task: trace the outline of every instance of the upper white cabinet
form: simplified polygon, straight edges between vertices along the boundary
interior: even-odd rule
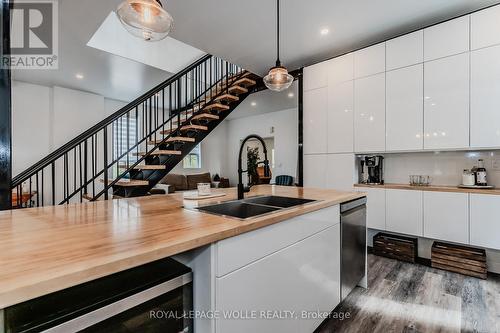
[[[499,221],[500,211],[500,196],[492,195],[470,194],[470,244],[495,249],[500,249],[500,225]]]
[[[457,54],[469,51],[469,16],[465,16],[455,19],[424,29],[424,60],[428,61]]]
[[[433,61],[424,64],[424,149],[443,149],[464,148],[469,147],[469,53],[462,54]]]
[[[471,14],[471,46],[472,50],[494,45],[500,44],[500,6],[494,6],[478,12]]]
[[[423,218],[422,199],[423,195],[421,191],[407,190],[386,190],[386,230],[406,234],[418,236],[423,236]]]
[[[353,104],[354,83],[352,80],[328,86],[329,87],[328,100],[328,153],[340,153],[353,152],[354,131]]]
[[[359,50],[354,53],[354,77],[358,78],[384,72],[385,70],[385,43],[381,43],[376,45]]]
[[[423,62],[423,31],[422,30],[392,39],[386,42],[386,61],[387,71],[416,64]]]
[[[304,68],[304,91],[307,91],[327,86],[328,82],[329,65],[330,65],[328,61],[326,61]]]
[[[327,184],[327,157],[326,153],[321,155],[304,155],[304,161],[303,159],[304,169],[304,187],[321,188],[326,188]]]
[[[354,114],[355,152],[376,152],[385,150],[385,73],[381,73],[376,75],[355,80],[354,85]]]
[[[386,103],[386,151],[418,150],[423,149],[423,65],[420,64],[403,68],[387,72],[386,77],[386,94],[387,98]]]
[[[380,230],[386,230],[386,190],[382,188],[363,188],[359,190],[367,193],[367,217],[366,222],[368,228]]]
[[[327,188],[331,188],[340,190],[351,191],[353,190],[353,185],[355,181],[355,157],[352,153],[350,154],[331,154],[327,155],[327,167],[326,184]]]
[[[423,193],[424,221],[424,237],[467,244],[469,241],[469,210],[468,193],[462,193],[426,192]]]
[[[471,141],[470,145],[475,148],[488,147],[500,147],[500,50],[500,46],[495,46],[478,50],[471,52],[471,120],[470,129]]]
[[[328,85],[331,86],[335,85],[341,82],[352,80],[354,77],[354,57],[353,52],[345,55],[332,59],[328,61],[329,65],[328,80]]]
[[[304,111],[304,154],[317,153],[327,153],[327,124],[328,102],[328,88],[326,87],[316,89],[304,92],[304,99],[303,103]]]

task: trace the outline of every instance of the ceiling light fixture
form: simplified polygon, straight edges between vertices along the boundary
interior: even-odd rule
[[[84,75],[79,73],[78,72],[75,76],[76,78],[80,80],[84,78]]]
[[[289,74],[287,69],[282,65],[279,57],[280,37],[280,4],[279,0],[277,0],[277,56],[276,65],[270,69],[268,74],[263,79],[265,84],[267,88],[273,91],[282,91],[290,87],[293,81],[293,77]]]
[[[164,39],[170,33],[173,23],[173,17],[164,9],[160,0],[124,0],[119,6],[116,13],[120,21],[127,31],[133,35],[146,41],[158,41]]]
[[[288,97],[291,98],[295,97],[294,96],[294,93],[290,92],[289,94],[288,92]]]
[[[256,106],[258,104],[255,102],[251,102],[252,107],[253,106]]]
[[[325,34],[326,36],[329,32],[329,29],[328,28],[324,28],[320,30],[320,34],[324,36]]]

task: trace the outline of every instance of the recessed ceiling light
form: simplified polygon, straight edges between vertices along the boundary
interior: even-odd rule
[[[76,78],[81,80],[82,79],[84,78],[84,75],[80,73],[77,73],[75,76]]]
[[[256,106],[258,104],[255,102],[251,102],[252,107],[253,106]]]
[[[288,92],[288,97],[291,98],[295,97],[294,96],[294,93],[290,92],[289,94]]]
[[[329,29],[328,28],[324,28],[320,30],[320,34],[324,36],[325,34],[326,36],[329,32]]]

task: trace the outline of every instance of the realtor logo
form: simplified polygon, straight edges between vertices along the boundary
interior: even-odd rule
[[[57,0],[16,0],[13,8],[11,12],[11,52],[10,56],[5,56],[2,60],[2,67],[9,67],[12,69],[58,69],[58,5]]]

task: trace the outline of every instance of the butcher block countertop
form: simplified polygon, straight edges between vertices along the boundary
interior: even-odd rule
[[[247,196],[264,195],[276,195],[321,200],[310,204],[280,211],[263,216],[243,221],[181,208],[185,206],[191,208],[206,204],[235,199],[236,189],[217,189],[226,193],[225,197],[196,201],[183,199],[183,193],[77,204],[16,210],[0,212],[0,309],[146,263],[190,250],[233,236],[270,225],[303,214],[362,197],[364,193],[264,185],[253,187]]]
[[[477,194],[481,194],[500,195],[500,189],[478,189],[464,188],[460,188],[456,186],[435,185],[423,186],[415,186],[407,184],[399,184],[387,183],[383,185],[373,184],[355,184],[354,187],[363,188],[383,188],[387,189],[410,190],[424,191],[445,192],[470,193]]]

